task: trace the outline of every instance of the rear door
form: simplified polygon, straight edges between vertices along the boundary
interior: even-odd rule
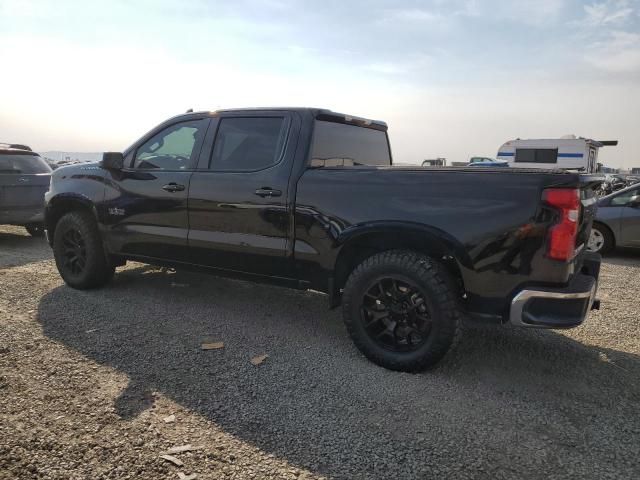
[[[13,223],[25,223],[31,221],[42,221],[42,217],[44,202],[44,195],[49,186],[51,169],[41,157],[32,153],[11,152],[13,153],[0,153],[0,222]]]
[[[189,204],[189,241],[192,263],[233,271],[276,277],[292,278],[291,259],[287,255],[291,224],[290,200],[288,196],[288,184],[291,173],[300,124],[298,114],[281,111],[262,111],[257,112],[234,112],[224,113],[212,123],[210,141],[213,145],[208,156],[203,158],[191,181]]]
[[[196,165],[209,122],[209,118],[194,118],[163,125],[147,136],[126,156],[124,170],[107,172],[105,196],[101,214],[109,232],[107,236],[110,250],[123,254],[177,261],[188,261],[187,237],[188,233],[188,193],[191,176]]]

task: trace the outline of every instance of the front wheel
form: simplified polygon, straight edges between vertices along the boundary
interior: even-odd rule
[[[414,252],[397,250],[379,253],[367,259],[354,270],[346,283],[343,296],[343,313],[345,325],[354,343],[365,356],[375,363],[388,369],[411,372],[420,371],[437,363],[458,340],[461,333],[461,314],[453,281],[442,267],[427,256]]]
[[[67,285],[77,289],[88,289],[103,286],[114,276],[115,268],[108,264],[96,222],[89,212],[77,211],[65,214],[56,224],[53,245],[53,249],[56,265],[61,276]]]

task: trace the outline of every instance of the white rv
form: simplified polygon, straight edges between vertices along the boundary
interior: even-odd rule
[[[617,145],[618,141],[598,141],[572,135],[568,135],[558,139],[519,139],[508,141],[501,146],[497,154],[497,159],[507,161],[510,167],[529,168],[552,168],[577,170],[587,173],[594,173],[598,171],[597,155],[599,147]]]

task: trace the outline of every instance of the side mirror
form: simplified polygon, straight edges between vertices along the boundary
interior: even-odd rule
[[[636,195],[632,196],[627,204],[627,206],[634,208],[639,208],[640,206],[640,195]]]
[[[119,170],[123,169],[124,165],[124,155],[120,152],[104,152],[101,164],[100,164],[102,168],[114,170]]]

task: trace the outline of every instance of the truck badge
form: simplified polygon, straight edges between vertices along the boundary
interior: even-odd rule
[[[125,214],[125,210],[120,208],[114,207],[108,209],[108,213],[111,215],[124,216]]]

